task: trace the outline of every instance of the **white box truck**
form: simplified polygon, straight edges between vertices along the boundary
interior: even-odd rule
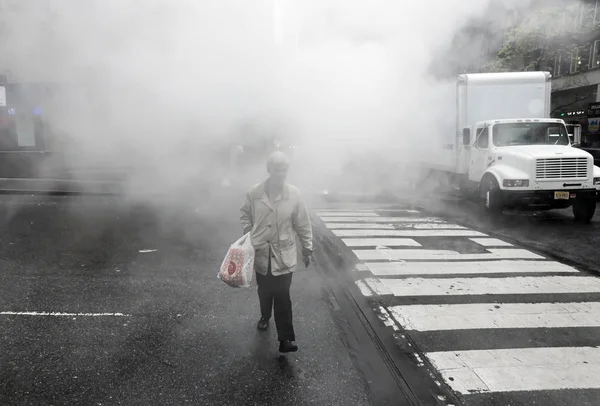
[[[456,132],[438,145],[438,150],[432,152],[420,166],[428,173],[437,172],[446,174],[464,191],[478,198],[489,212],[494,213],[506,208],[524,208],[549,209],[573,207],[575,220],[588,223],[594,215],[600,182],[600,168],[594,166],[592,154],[572,147],[564,120],[550,118],[551,75],[547,72],[518,72],[508,73],[464,74],[458,76],[456,88]]]

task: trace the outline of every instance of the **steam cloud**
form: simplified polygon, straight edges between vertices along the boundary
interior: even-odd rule
[[[49,0],[45,3],[33,1],[17,1],[18,10],[8,19],[2,38],[2,67],[11,71],[16,81],[35,81],[72,84],[68,91],[57,92],[44,113],[61,146],[72,152],[69,164],[106,165],[127,170],[132,191],[137,192],[160,185],[179,185],[222,176],[215,167],[216,151],[234,139],[239,125],[250,119],[259,119],[296,137],[299,145],[293,178],[308,188],[327,187],[314,180],[339,175],[349,160],[371,169],[386,162],[392,165],[409,160],[437,132],[440,116],[453,125],[453,104],[440,99],[438,84],[429,75],[431,63],[444,64],[440,52],[469,18],[483,15],[491,0],[435,0],[424,2],[333,0],[228,0],[208,1],[180,0],[110,1],[88,0]]]

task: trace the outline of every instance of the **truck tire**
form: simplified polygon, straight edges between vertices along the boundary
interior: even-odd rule
[[[497,181],[494,176],[487,176],[483,177],[480,187],[480,195],[483,201],[485,210],[489,213],[493,214],[497,214],[501,212],[503,207],[502,199],[501,190]]]
[[[576,199],[573,203],[573,212],[576,222],[587,224],[589,223],[594,215],[596,208],[596,203],[595,199]]]

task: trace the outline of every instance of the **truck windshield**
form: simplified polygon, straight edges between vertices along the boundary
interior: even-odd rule
[[[565,126],[558,123],[519,122],[521,123],[514,123],[496,124],[493,128],[493,143],[495,146],[526,145],[569,145],[569,139]]]

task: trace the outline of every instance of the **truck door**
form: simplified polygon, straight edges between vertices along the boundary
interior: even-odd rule
[[[481,127],[476,129],[476,139],[469,151],[469,180],[479,182],[487,168],[489,153],[489,134],[488,127]]]

